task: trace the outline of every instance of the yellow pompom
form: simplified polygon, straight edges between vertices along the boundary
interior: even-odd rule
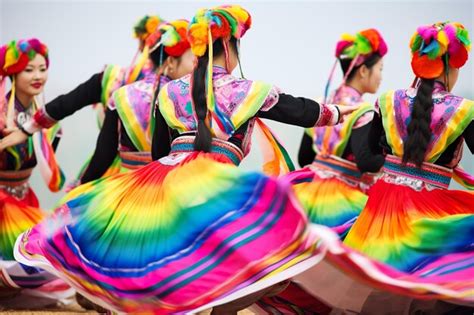
[[[16,64],[17,60],[18,62],[19,56],[20,55],[16,49],[14,48],[7,48],[6,55],[5,53],[5,58],[4,69],[6,69],[12,65]]]
[[[229,6],[224,8],[224,9],[229,12],[240,22],[245,22],[249,17],[249,13],[240,6],[236,5],[233,5]]]
[[[438,55],[441,56],[445,54],[447,50],[449,42],[447,35],[444,30],[442,30],[438,32],[437,36],[437,40],[439,44],[440,48]]]
[[[208,43],[208,23],[198,23],[191,25],[188,31],[188,37],[191,47],[193,54],[197,56],[203,56],[206,51]]]
[[[418,34],[416,31],[411,37],[410,39],[409,46],[410,50],[412,48],[415,40]]]
[[[355,36],[352,35],[348,33],[343,33],[341,36],[341,40],[348,41],[355,41]]]
[[[159,19],[155,16],[151,17],[150,17],[146,23],[145,27],[148,34],[155,32],[159,24]]]
[[[187,20],[175,20],[169,23],[174,26],[177,29],[185,28],[186,29],[188,27],[189,23]]]

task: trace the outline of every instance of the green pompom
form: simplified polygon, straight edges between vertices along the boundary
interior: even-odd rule
[[[231,35],[235,35],[237,31],[238,27],[238,23],[234,17],[226,11],[224,10],[215,10],[219,13],[225,17],[229,23],[231,30]]]
[[[36,51],[34,49],[30,49],[28,52],[28,56],[29,60],[35,59],[34,58],[36,55]]]
[[[458,28],[457,31],[456,37],[466,46],[470,45],[469,35],[467,30],[466,29]]]
[[[422,37],[418,34],[417,34],[413,42],[411,49],[412,53],[413,53],[419,50],[423,42]]]
[[[358,33],[356,36],[355,45],[357,49],[357,52],[362,55],[368,54],[372,52],[372,47],[368,39]]]

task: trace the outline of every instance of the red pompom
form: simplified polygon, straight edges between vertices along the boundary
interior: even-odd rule
[[[188,41],[186,40],[180,40],[180,42],[175,45],[171,47],[165,47],[164,49],[168,56],[178,57],[182,55],[187,51],[186,50],[190,48],[190,45]]]
[[[465,47],[464,46],[460,46],[458,50],[453,54],[449,54],[449,65],[452,67],[457,68],[461,68],[466,62],[468,58],[468,53]]]
[[[429,79],[433,79],[439,77],[443,73],[444,67],[443,62],[441,58],[431,59],[426,55],[419,56],[419,52],[416,52],[412,58],[411,64],[413,71],[415,75],[421,78]]]
[[[229,37],[231,33],[231,29],[228,21],[225,16],[217,12],[213,12],[215,16],[219,17],[221,24],[220,26],[215,23],[214,22],[211,26],[211,31],[212,37],[213,39]]]
[[[375,52],[378,51],[380,43],[380,37],[378,32],[374,29],[366,29],[368,30],[361,31],[360,34],[366,38],[370,43],[373,51]]]
[[[29,62],[29,59],[27,54],[21,53],[21,54],[17,62],[6,69],[5,68],[5,73],[8,75],[12,75],[20,72],[24,70],[27,66]]]

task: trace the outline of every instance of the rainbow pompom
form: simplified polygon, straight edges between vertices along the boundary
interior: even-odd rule
[[[164,49],[167,54],[171,56],[178,57],[182,55],[190,46],[186,34],[189,23],[189,21],[182,19],[167,23],[163,23],[158,27],[156,31],[149,36],[144,44],[152,51],[157,48],[158,45],[163,45]]]
[[[344,58],[353,59],[357,56],[369,55],[373,53],[377,53],[383,57],[387,53],[388,49],[386,44],[382,36],[377,30],[372,28],[373,29],[368,29],[358,32],[355,36],[345,33],[341,36],[341,40],[337,43],[336,48],[335,54],[336,58]]]
[[[135,24],[134,29],[134,35],[135,37],[145,41],[148,37],[156,31],[160,24],[164,23],[164,20],[159,17],[158,15],[150,16],[147,15],[143,17]]]

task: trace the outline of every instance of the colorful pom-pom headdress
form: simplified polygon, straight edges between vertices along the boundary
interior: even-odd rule
[[[242,37],[251,26],[252,21],[249,12],[237,5],[228,5],[224,6],[220,6],[209,9],[202,9],[198,11],[189,24],[187,35],[193,55],[200,57],[207,53],[209,58],[206,79],[206,89],[207,93],[206,98],[208,109],[213,112],[218,116],[221,116],[215,104],[215,99],[213,91],[213,43],[217,40],[222,40],[225,56],[227,72],[229,69],[229,40],[233,37],[238,40]],[[242,74],[240,62],[239,66]]]
[[[341,39],[336,43],[335,57],[337,58],[331,70],[330,76],[325,88],[325,93],[324,102],[326,102],[329,91],[330,84],[334,74],[336,66],[339,60],[352,60],[341,84],[341,87],[345,83],[351,72],[354,68],[364,63],[366,59],[376,53],[382,58],[387,53],[388,49],[384,40],[380,33],[375,29],[371,28],[356,33],[355,36],[346,33],[342,34]]]
[[[164,22],[158,15],[151,16],[147,15],[143,17],[134,25],[134,34],[135,38],[137,38],[141,40],[146,41],[147,38],[156,31],[159,25]]]
[[[157,15],[151,16],[146,15],[137,22],[134,27],[134,37],[146,43],[147,39],[154,33],[155,33],[160,25],[166,22]],[[125,80],[126,84],[130,84],[136,81],[148,60],[149,54],[148,48],[145,43],[143,47],[143,51],[137,50],[132,62]]]
[[[444,22],[419,27],[410,40],[410,47],[412,54],[411,64],[413,71],[418,78],[431,79],[437,78],[444,73],[447,77],[449,67],[460,68],[465,64],[468,58],[468,52],[470,51],[471,43],[468,32],[461,23],[454,23]]]
[[[46,66],[49,67],[48,48],[36,38],[31,38],[31,39],[12,41],[0,48],[0,109],[2,113],[5,105],[5,93],[6,77],[12,77],[12,87],[10,97],[8,101],[7,118],[6,124],[8,128],[13,128],[14,112],[15,86],[15,80],[14,75],[23,71],[27,66],[30,60],[33,60],[38,53],[46,59]]]
[[[189,23],[190,22],[184,19],[180,19],[167,23],[162,23],[154,33],[150,35],[146,41],[145,45],[149,48],[150,53],[158,49],[162,49],[166,54],[170,56],[177,57],[181,56],[190,46],[186,35]]]

